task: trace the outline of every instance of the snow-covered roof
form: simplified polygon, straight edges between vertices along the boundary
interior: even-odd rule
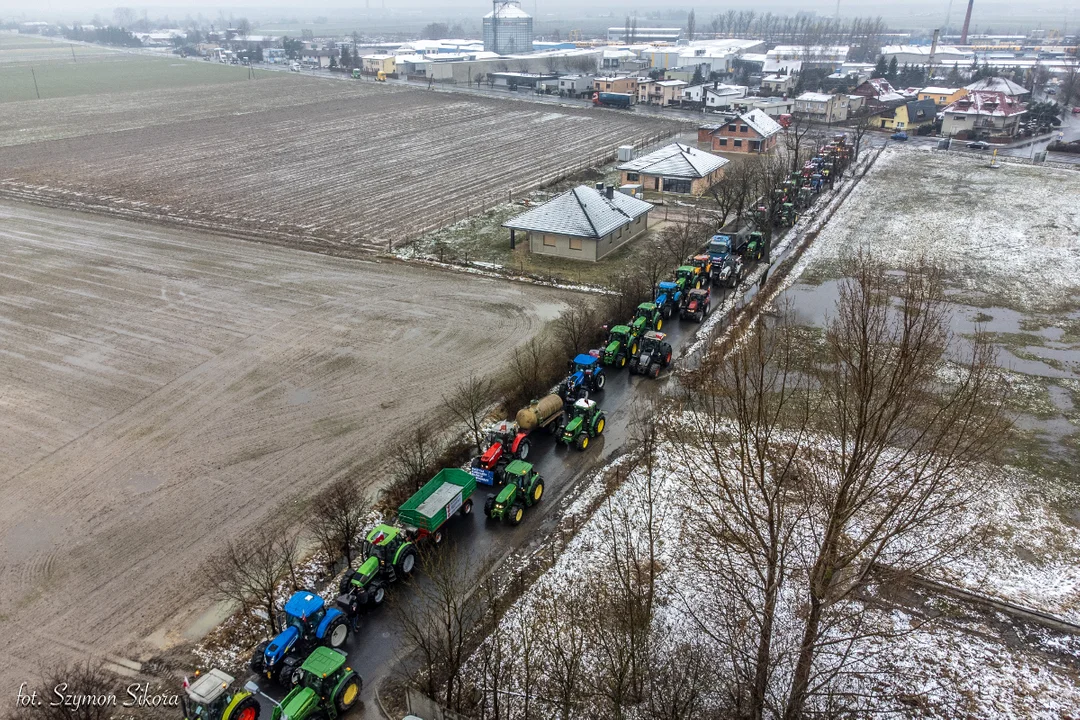
[[[538,232],[543,232],[589,238],[600,238],[649,212],[653,205],[616,191],[610,199],[602,192],[592,187],[580,185],[504,223],[502,227]]]
[[[956,114],[997,116],[1002,117],[1014,115],[1026,112],[1026,104],[1015,100],[1004,92],[994,91],[971,91],[968,95],[955,101],[946,107],[942,112]]]
[[[689,85],[686,81],[678,80],[663,80],[661,81],[657,81],[656,84],[663,87],[677,87]]]
[[[516,2],[503,4],[498,6],[497,10],[499,19],[525,19],[532,17],[522,10]],[[484,15],[484,19],[489,19],[496,15],[496,9]]]
[[[782,82],[791,80],[795,79],[790,75],[785,75],[773,74],[764,77],[762,81],[765,82]]]
[[[619,165],[617,169],[653,175],[684,178],[703,178],[727,164],[727,159],[676,142],[629,162]]]
[[[900,103],[905,101],[908,99],[902,94],[895,92],[880,93],[876,98],[880,103]]]
[[[756,108],[748,112],[738,116],[740,120],[744,122],[759,134],[763,138],[767,138],[781,131],[782,128],[776,121],[763,111]]]
[[[887,58],[894,55],[914,55],[929,58],[931,46],[901,45],[891,45],[882,47],[880,54]],[[963,57],[968,58],[972,56],[972,53],[963,51],[951,46],[939,45],[935,51],[935,59],[940,60],[946,57],[950,59],[954,57]]]
[[[832,99],[833,96],[825,93],[805,92],[797,97],[796,100],[807,102],[827,102]]]
[[[921,89],[920,92],[927,94],[940,95],[950,95],[958,91],[961,88],[948,88],[942,87],[930,86]]]
[[[979,91],[1002,92],[1008,95],[1013,96],[1025,94],[1029,92],[1026,88],[1005,78],[999,77],[993,77],[980,80],[965,86],[969,91]]]

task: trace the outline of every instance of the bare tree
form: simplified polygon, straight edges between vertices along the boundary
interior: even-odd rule
[[[593,306],[587,302],[575,303],[558,317],[554,324],[554,329],[561,343],[564,355],[572,356],[580,352],[587,350],[589,345],[596,340],[597,332],[599,325],[596,312]]]
[[[687,15],[687,41],[694,41],[696,30],[696,19],[694,10],[692,8]]]
[[[297,534],[272,526],[262,526],[243,540],[228,542],[214,558],[203,568],[208,581],[218,599],[234,602],[245,608],[259,607],[264,611],[269,629],[274,634],[281,630],[278,615],[281,597],[281,580],[291,576],[293,589],[296,589],[295,565],[298,555]]]
[[[328,568],[332,570],[340,557],[344,557],[347,565],[351,566],[356,548],[356,540],[363,528],[364,521],[371,508],[371,502],[363,493],[353,478],[341,477],[333,482],[313,498],[307,514],[307,526],[327,557]]]
[[[116,7],[113,13],[114,19],[118,26],[125,29],[130,28],[136,19],[135,11],[129,7]]]
[[[413,600],[399,604],[396,611],[404,636],[416,651],[419,663],[405,662],[403,668],[407,676],[431,697],[450,709],[459,710],[463,704],[464,675],[462,671],[469,656],[469,633],[483,618],[483,607],[470,598],[476,584],[464,555],[452,552],[427,553],[420,562],[427,582],[415,584]]]
[[[697,252],[705,243],[709,236],[709,226],[695,213],[682,222],[677,221],[670,224],[660,233],[660,242],[666,253],[667,268],[684,264],[688,258]]]
[[[490,378],[477,376],[473,374],[456,385],[450,395],[443,395],[443,406],[455,417],[467,427],[478,451],[482,451],[483,431],[485,412],[494,399],[494,385]]]
[[[423,426],[417,426],[411,436],[400,441],[391,449],[391,459],[397,484],[402,486],[410,494],[423,485],[428,479],[427,475],[438,452],[432,440],[431,428]]]
[[[647,292],[649,299],[655,297],[658,284],[671,270],[671,253],[661,240],[660,242],[643,245],[637,260],[637,268],[639,276],[648,289]]]
[[[692,531],[698,539],[689,559],[713,581],[719,596],[731,599],[727,623],[716,622],[714,613],[702,614],[695,602],[686,602],[687,612],[731,661],[735,672],[733,697],[746,698],[743,711],[747,717],[762,719],[769,705],[768,691],[776,658],[774,635],[781,588],[789,562],[793,532],[802,513],[789,502],[799,471],[798,459],[815,407],[810,385],[801,371],[789,312],[784,312],[778,325],[759,326],[750,337],[726,355],[710,354],[690,380],[678,409],[686,420],[666,427],[698,487],[693,506],[685,509]]]
[[[587,646],[593,616],[585,604],[575,598],[567,599],[549,589],[542,590],[537,601],[538,626],[541,633],[540,643],[546,648],[547,664],[542,683],[553,707],[555,716],[563,720],[572,720],[575,710],[581,703],[588,688],[588,683],[584,673]]]
[[[532,338],[523,345],[516,347],[512,353],[508,363],[510,379],[509,393],[512,400],[525,402],[545,395],[550,386],[549,378],[555,367],[554,354],[551,350],[549,343],[539,338]]]
[[[245,39],[250,34],[251,26],[250,21],[246,17],[241,17],[236,24],[237,34]]]
[[[901,280],[892,279],[882,264],[861,255],[849,263],[840,289],[836,316],[826,329],[826,357],[821,374],[822,411],[814,416],[831,441],[814,447],[803,481],[806,511],[813,524],[814,546],[804,588],[803,629],[783,716],[787,720],[805,717],[815,687],[827,687],[844,665],[844,653],[835,661],[837,638],[830,633],[830,613],[866,583],[871,571],[879,562],[902,571],[918,571],[963,548],[970,538],[959,518],[979,490],[972,474],[963,471],[994,457],[1005,422],[1002,412],[1005,384],[999,381],[992,342],[984,333],[976,333],[967,352],[951,337],[941,269],[922,264],[907,268]],[[957,379],[944,383],[938,373],[948,361],[958,365]],[[815,662],[827,647],[835,660],[819,668]]]

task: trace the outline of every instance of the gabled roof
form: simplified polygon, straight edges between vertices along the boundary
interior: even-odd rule
[[[598,189],[581,185],[559,196],[504,223],[503,227],[531,231],[590,238],[600,238],[650,211],[653,205],[617,191],[610,200]]]
[[[1004,92],[972,91],[966,96],[955,101],[946,107],[942,112],[955,114],[996,116],[1001,117],[1014,115],[1026,112],[1027,108],[1025,104],[1015,100]]]
[[[964,87],[970,91],[982,91],[1001,92],[1011,96],[1015,96],[1028,94],[1028,90],[1022,86],[1005,78],[997,77],[990,77],[974,82]]]
[[[630,162],[619,165],[617,169],[660,176],[695,179],[705,177],[728,163],[727,159],[678,143],[674,143]]]
[[[910,101],[905,104],[908,122],[911,123],[935,120],[937,112],[936,105],[932,99],[928,98],[927,99],[916,101]]]
[[[767,138],[781,131],[782,127],[771,117],[763,111],[755,108],[749,112],[739,115],[739,119],[743,121],[763,138]]]
[[[950,95],[960,90],[960,88],[952,88],[929,86],[921,89],[920,92],[925,94],[942,95]]]

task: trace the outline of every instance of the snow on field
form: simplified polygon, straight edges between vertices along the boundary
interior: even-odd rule
[[[1080,173],[1012,164],[993,169],[973,158],[914,152],[902,148],[886,150],[803,258],[810,272],[828,275],[840,258],[862,247],[893,267],[925,255],[949,268],[963,291],[976,299],[985,292],[1008,300],[1011,306],[1026,309],[1053,308],[1078,289],[1080,270]]]
[[[1000,632],[969,616],[930,622],[902,610],[851,601],[846,608],[879,635],[858,640],[852,649],[852,663],[841,677],[839,689],[852,694],[865,716],[888,714],[912,718],[949,718],[962,717],[1044,719],[1067,717],[1070,710],[1080,707],[1080,685],[1069,668],[1044,654],[1047,649],[1062,656],[1080,657],[1080,640],[1042,630],[1038,649],[1000,638]],[[657,532],[656,565],[661,568],[654,628],[658,641],[677,649],[681,640],[704,638],[690,613],[709,619],[723,611],[709,580],[693,562],[687,544],[693,541],[685,507],[690,469],[684,465],[684,449],[663,445],[657,451],[652,485],[639,465],[584,524],[559,557],[502,619],[510,637],[555,594],[568,602],[580,601],[582,578],[596,577],[597,569],[609,562],[612,542],[634,544],[641,553],[650,512]],[[1026,522],[1012,525],[1021,537],[992,538],[966,566],[956,568],[955,579],[976,588],[987,582],[1021,590],[1024,596],[1011,598],[1061,611],[1074,608],[1079,581],[1076,562],[1060,559],[1080,556],[1080,533],[1067,527],[1034,497],[1019,497],[1011,477],[1003,477],[983,504],[968,511],[971,525],[995,524],[997,515],[1022,515]],[[799,635],[797,584],[788,583],[778,616],[778,644],[791,648]],[[1036,566],[1021,558],[1017,548],[1028,541],[1028,533],[1045,541],[1055,537],[1057,555],[1030,546],[1047,561]],[[634,530],[623,536],[619,529],[625,521]],[[1015,485],[1025,487],[1024,479],[1018,478]]]

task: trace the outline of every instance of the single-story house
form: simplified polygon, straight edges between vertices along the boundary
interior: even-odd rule
[[[936,118],[937,108],[933,100],[927,99],[916,101],[910,101],[895,108],[884,111],[879,115],[880,121],[880,128],[888,130],[909,132],[913,133],[921,127],[932,125]]]
[[[761,109],[755,109],[737,116],[712,133],[712,143],[711,147],[714,152],[731,152],[766,153],[774,147],[783,127]]]
[[[1002,92],[980,91],[970,91],[967,95],[948,105],[943,111],[942,135],[969,138],[980,136],[1013,136],[1017,133],[1022,117],[1027,111],[1027,106]]]
[[[678,143],[673,143],[658,150],[626,163],[620,164],[617,168],[620,172],[620,184],[641,184],[645,192],[662,192],[700,196],[721,179],[724,167],[729,161],[725,158]]]
[[[587,75],[566,75],[559,78],[558,83],[558,91],[561,96],[576,97],[580,97],[587,94],[591,94],[593,90],[593,76]]]
[[[516,231],[525,231],[529,244],[530,252],[589,261],[598,260],[645,231],[648,226],[648,215],[653,205],[601,184],[595,187],[580,185],[504,223],[503,227],[510,228],[512,247],[516,242]]]
[[[784,115],[791,115],[794,111],[795,100],[791,98],[784,99],[780,98],[773,98],[752,97],[745,98],[735,103],[736,107],[741,110],[750,110],[756,108],[763,110],[764,112],[774,118]]]
[[[928,99],[933,100],[935,104],[942,107],[948,105],[966,95],[968,91],[966,88],[951,88],[930,86],[920,89],[917,95],[918,100],[924,100]]]

